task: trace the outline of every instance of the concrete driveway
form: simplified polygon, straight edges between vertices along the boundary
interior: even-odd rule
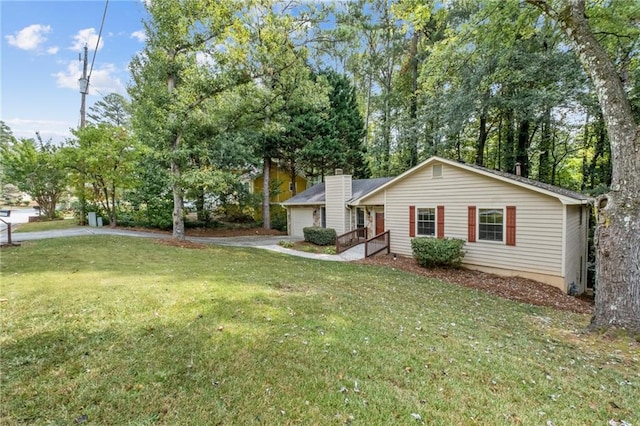
[[[29,216],[37,216],[38,214],[36,210],[32,208],[7,208],[2,208],[2,210],[10,210],[10,217],[1,217],[4,221],[12,224],[13,225],[15,224],[28,223]],[[4,233],[6,238],[6,231],[7,225],[0,221],[0,232]]]
[[[254,247],[300,257],[330,261],[350,261],[364,258],[364,244],[354,247],[338,255],[334,255],[310,253],[285,248],[277,244],[282,240],[289,241],[296,241],[300,239],[287,236],[259,236],[217,237],[186,237],[189,241],[212,245],[242,247]],[[77,227],[67,229],[36,232],[12,232],[12,242],[17,243],[27,241],[54,238],[100,235],[113,235],[143,238],[170,238],[168,234],[160,233],[132,231],[102,227]],[[6,232],[0,236],[0,243],[6,243]]]

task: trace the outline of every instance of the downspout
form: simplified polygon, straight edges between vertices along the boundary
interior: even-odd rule
[[[583,210],[584,218],[583,223],[585,226],[585,230],[583,236],[583,254],[582,271],[581,271],[583,279],[581,284],[583,292],[586,293],[587,289],[588,281],[589,283],[588,277],[589,245],[589,238],[591,215],[591,205],[589,204],[580,206]]]
[[[562,226],[562,243],[561,266],[561,276],[563,277],[564,287],[564,292],[567,293],[569,289],[566,273],[566,269],[567,231],[567,209],[570,207],[562,202],[563,211]]]

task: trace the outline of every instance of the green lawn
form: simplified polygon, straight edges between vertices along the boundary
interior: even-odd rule
[[[309,260],[261,250],[214,247],[202,250],[173,248],[144,239],[104,236],[28,242],[0,252],[2,264],[0,358],[2,375],[0,424],[163,424],[167,425],[332,424],[386,425],[391,424],[505,424],[546,425],[606,424],[611,420],[640,424],[640,345],[629,338],[582,334],[589,317],[520,304],[388,268]]]
[[[77,226],[77,219],[63,219],[61,220],[45,221],[20,224],[13,226],[16,228],[14,231],[12,227],[12,232],[34,232],[54,230],[61,229],[65,229],[72,228]]]

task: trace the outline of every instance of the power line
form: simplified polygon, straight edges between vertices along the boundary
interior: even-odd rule
[[[97,52],[101,38],[101,36],[103,29],[107,11],[109,0],[105,0],[105,7],[103,13],[101,24],[96,45],[93,56],[90,69],[89,74],[87,78],[87,89],[89,83],[94,65]]]

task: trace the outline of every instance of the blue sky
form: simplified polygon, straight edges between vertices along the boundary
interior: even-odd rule
[[[80,96],[78,81],[82,73],[82,63],[78,58],[86,42],[89,50],[89,69],[92,61],[106,0],[58,1],[0,0],[0,24],[1,38],[0,61],[0,119],[10,127],[16,137],[34,137],[37,130],[43,138],[61,142],[71,135],[69,129],[78,127],[80,120]],[[126,86],[130,83],[129,63],[134,55],[144,47],[142,18],[146,15],[144,5],[140,0],[109,0],[105,22],[91,77],[87,108],[105,95],[114,92],[126,95]]]

